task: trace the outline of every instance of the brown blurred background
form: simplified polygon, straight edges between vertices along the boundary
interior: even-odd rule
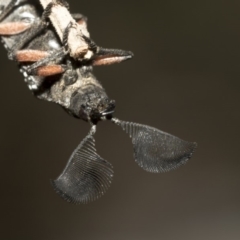
[[[114,66],[95,68],[95,74],[102,83],[110,97],[117,101],[116,116],[121,119],[150,125],[178,136],[186,140],[198,142],[198,149],[186,166],[165,174],[151,174],[144,171],[134,162],[130,139],[121,129],[108,122],[99,123],[96,139],[96,146],[99,154],[113,164],[115,173],[114,179],[110,188],[102,198],[86,205],[71,205],[62,200],[52,189],[49,180],[57,177],[63,169],[72,151],[88,132],[90,128],[88,124],[70,117],[57,105],[35,99],[27,87],[14,62],[9,61],[4,47],[0,46],[1,76],[1,122],[0,126],[1,166],[0,182],[1,196],[1,227],[0,239],[7,240],[77,240],[81,239],[88,240],[176,240],[240,240],[240,174],[239,143],[240,97],[239,93],[240,63],[240,1],[187,1],[172,0],[164,1],[155,0],[141,1],[105,1],[69,0],[71,11],[84,13],[88,18],[89,29],[95,42],[104,47],[120,48],[133,51],[135,55],[133,60]]]

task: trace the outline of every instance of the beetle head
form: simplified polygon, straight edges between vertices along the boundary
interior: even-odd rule
[[[115,102],[114,100],[110,100],[111,99],[103,97],[95,99],[95,101],[87,102],[86,108],[84,105],[83,108],[85,112],[88,117],[88,120],[94,124],[101,120],[110,119],[112,118],[112,115],[115,109]]]
[[[109,99],[105,92],[102,88],[97,86],[89,85],[84,88],[73,93],[70,103],[70,107],[69,109],[74,116],[76,117],[92,123],[95,124],[100,120],[111,119],[113,113],[115,109],[115,101]]]

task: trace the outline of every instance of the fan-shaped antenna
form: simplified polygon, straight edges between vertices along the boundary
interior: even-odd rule
[[[188,142],[181,139],[170,134],[164,132],[152,127],[136,123],[122,121],[116,118],[113,118],[112,121],[116,124],[120,126],[124,131],[128,133],[132,140],[134,151],[134,156],[135,160],[138,164],[142,168],[147,171],[156,173],[161,172],[166,172],[175,169],[184,164],[188,161],[197,145],[196,143]]]
[[[103,195],[110,185],[113,176],[113,172],[112,165],[97,154],[95,147],[95,141],[93,136],[96,131],[96,125],[93,125],[89,133],[82,141],[74,151],[71,156],[64,170],[60,176],[55,180],[51,181],[54,188],[59,195],[64,199],[69,202],[76,203],[84,203],[95,200]]]

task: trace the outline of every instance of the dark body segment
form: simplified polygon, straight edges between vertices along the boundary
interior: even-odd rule
[[[53,187],[62,198],[73,203],[85,203],[96,199],[103,195],[110,185],[113,175],[112,165],[97,154],[94,137],[96,130],[96,124],[101,120],[110,120],[124,130],[131,138],[133,146],[135,162],[146,171],[156,173],[169,171],[175,169],[184,164],[189,160],[196,147],[196,143],[188,142],[152,127],[136,123],[122,121],[113,117],[115,106],[115,101],[109,99],[105,91],[93,74],[92,66],[113,64],[129,59],[134,55],[130,51],[100,48],[89,37],[79,33],[82,37],[74,40],[83,42],[86,49],[85,55],[78,54],[70,56],[68,34],[73,26],[80,23],[86,30],[86,19],[80,14],[74,14],[77,21],[69,23],[63,34],[64,38],[61,42],[53,26],[55,26],[51,15],[51,21],[49,20],[52,4],[43,9],[38,0],[1,0],[0,5],[0,33],[4,45],[8,52],[9,58],[16,60],[28,86],[35,96],[43,100],[56,103],[62,107],[70,114],[91,124],[91,130],[78,146],[72,154],[65,168],[58,178],[52,182]],[[63,4],[59,0],[53,4]],[[61,21],[56,11],[55,16]]]
[[[48,74],[51,76],[42,77],[39,73],[44,71],[40,67],[35,70],[35,74],[29,74],[28,69],[33,64],[32,60],[26,58],[37,58],[36,53],[34,56],[31,50],[35,50],[42,52],[42,56],[61,51],[62,45],[51,24],[49,23],[47,27],[40,32],[33,39],[29,39],[22,47],[23,51],[22,53],[21,49],[16,49],[16,60],[19,60],[19,67],[30,90],[40,99],[56,103],[65,108],[68,112],[74,116],[82,119],[88,121],[91,113],[90,105],[85,102],[91,103],[97,107],[102,108],[110,101],[107,96],[102,86],[92,73],[92,67],[90,62],[84,62],[77,61],[67,55],[52,59],[52,61],[48,61],[47,65],[56,65],[56,63],[65,67],[60,69],[58,74],[56,74],[57,70],[50,68],[53,74]],[[19,23],[28,24],[36,27],[41,24],[43,9],[37,0],[34,0],[29,3],[25,1],[21,1],[16,8],[2,20],[2,24],[13,23]],[[25,39],[30,30],[27,29],[22,32],[17,34],[14,32],[12,34],[3,35],[2,40],[6,49],[7,49],[10,53],[17,43],[22,40]],[[5,0],[0,2],[3,9],[10,1]]]

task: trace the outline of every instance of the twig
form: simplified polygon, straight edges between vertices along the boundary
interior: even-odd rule
[[[62,42],[63,42],[63,37],[66,30],[70,23],[72,23],[72,26],[69,31],[68,36],[68,44],[69,52],[70,56],[74,58],[75,59],[80,59],[78,60],[90,58],[92,55],[92,51],[88,50],[88,45],[85,40],[84,41],[83,35],[89,37],[89,33],[86,26],[86,24],[83,20],[82,24],[78,24],[73,18],[66,7],[56,3],[54,0],[40,0],[40,2],[45,10],[50,3],[53,3],[53,7],[52,7],[50,16],[49,17],[56,31]]]

